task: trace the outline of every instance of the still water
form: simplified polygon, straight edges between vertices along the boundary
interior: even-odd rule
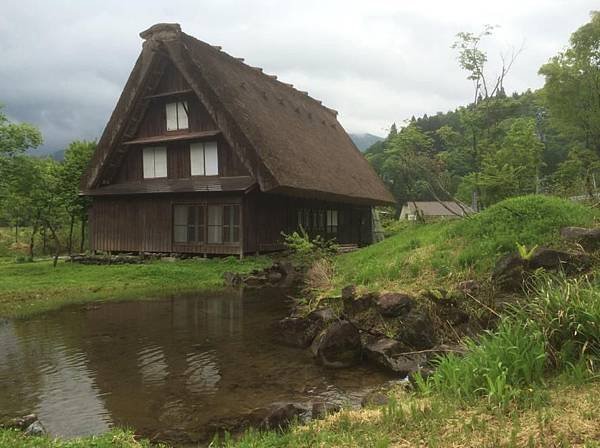
[[[134,428],[140,435],[169,439],[168,434],[178,431],[200,433],[212,422],[241,415],[253,409],[278,401],[311,401],[323,399],[350,403],[358,401],[362,392],[385,381],[387,377],[377,371],[364,367],[340,370],[329,370],[316,365],[307,351],[280,346],[271,327],[272,323],[288,314],[290,305],[284,290],[261,290],[204,296],[177,297],[161,300],[98,304],[68,308],[23,321],[0,322],[0,415],[15,416],[35,412],[52,435],[68,437],[101,433],[116,425]]]

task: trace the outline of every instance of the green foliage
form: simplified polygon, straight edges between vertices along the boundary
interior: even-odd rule
[[[573,377],[581,379],[597,372],[600,352],[600,289],[586,280],[570,280],[542,276],[537,289],[523,304],[512,309],[493,332],[489,332],[477,340],[466,340],[467,352],[464,356],[452,355],[438,358],[435,373],[426,380],[418,378],[416,382],[421,391],[428,394],[437,393],[456,399],[470,401],[485,397],[490,405],[505,408],[513,403],[533,405],[544,400],[543,395],[533,393],[545,382],[548,375],[566,371]]]
[[[516,244],[519,255],[522,260],[529,261],[533,256],[538,246],[539,245],[535,245],[530,249],[528,249],[526,245],[522,244],[521,244],[517,242]]]
[[[581,27],[572,34],[569,47],[554,57],[540,69],[539,73],[545,76],[544,94],[549,108],[553,115],[564,123],[574,137],[580,139],[587,149],[592,149],[600,156],[600,104],[597,100],[600,96],[600,12],[593,12],[591,21]]]
[[[316,261],[322,259],[331,259],[337,252],[338,247],[334,239],[328,240],[319,235],[312,239],[306,231],[301,227],[299,232],[294,232],[290,234],[281,233],[284,238],[284,243],[286,247],[290,252],[292,261],[298,266],[307,267],[311,266]]]
[[[29,124],[25,123],[11,123],[2,111],[2,105],[0,105],[0,162],[3,157],[10,157],[21,154],[30,148],[38,148],[43,142],[41,134],[36,128]]]

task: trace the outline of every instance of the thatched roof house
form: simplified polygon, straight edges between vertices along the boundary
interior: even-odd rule
[[[91,212],[92,248],[102,250],[130,250],[170,252],[238,253],[281,248],[281,233],[302,226],[314,233],[322,233],[349,242],[368,242],[370,206],[394,203],[393,198],[338,122],[336,113],[308,95],[215,47],[183,33],[178,24],[157,24],[139,35],[145,40],[143,48],[103,134],[81,186],[83,194],[95,197]],[[182,235],[187,224],[189,236]]]

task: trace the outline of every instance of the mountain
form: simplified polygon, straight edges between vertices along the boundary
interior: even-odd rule
[[[359,150],[363,152],[376,142],[383,141],[384,138],[368,133],[364,133],[356,134],[350,133],[349,135],[352,140]]]

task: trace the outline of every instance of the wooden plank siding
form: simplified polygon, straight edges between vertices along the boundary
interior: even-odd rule
[[[241,204],[241,195],[219,194],[205,194],[165,195],[146,197],[135,196],[119,197],[98,197],[94,199],[90,212],[90,246],[92,250],[111,252],[168,252],[218,254],[238,254],[242,251],[239,243],[214,244],[174,244],[173,239],[173,206],[177,204]]]
[[[299,229],[297,215],[299,210],[338,210],[338,229],[336,234],[323,234],[324,238],[335,238],[339,243],[365,245],[371,242],[371,220],[369,207],[296,198],[255,192],[245,195],[228,193],[174,194],[114,197],[98,197],[94,199],[90,214],[90,245],[93,250],[117,252],[163,252],[213,254],[235,254],[276,251],[284,248],[282,232],[289,233]],[[177,204],[197,204],[201,205],[218,204],[240,204],[240,243],[208,244],[174,244],[173,239],[173,207]],[[313,238],[318,232],[307,229]]]

